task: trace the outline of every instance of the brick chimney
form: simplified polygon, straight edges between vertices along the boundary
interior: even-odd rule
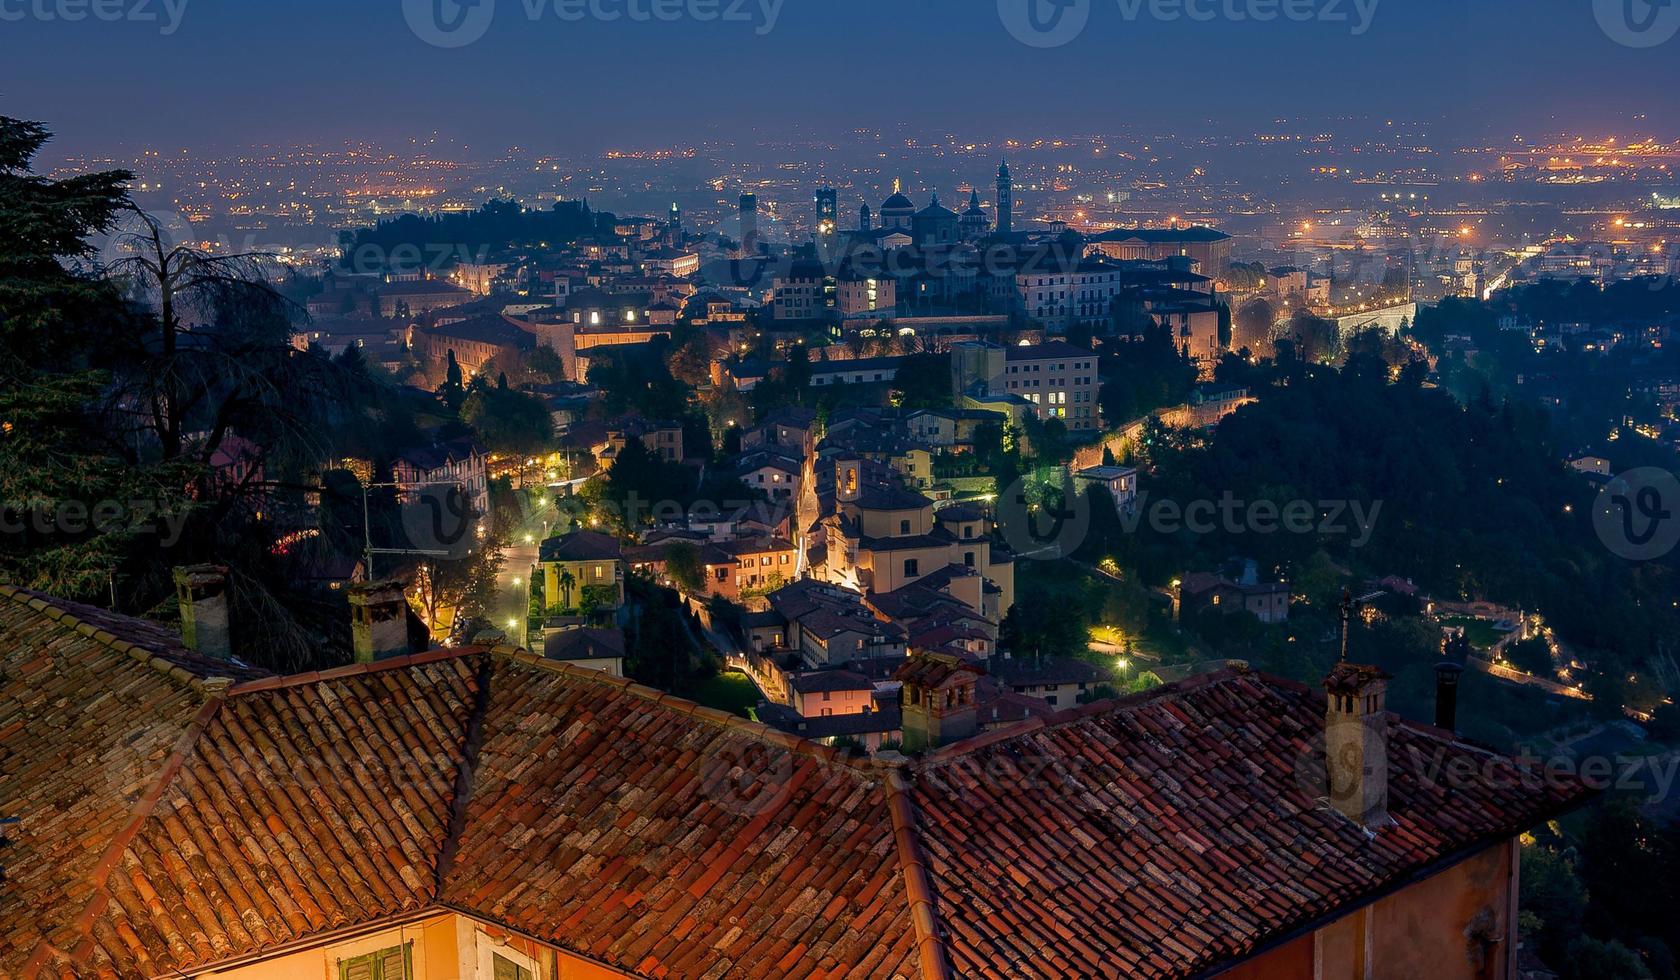
[[[1370,829],[1388,823],[1388,720],[1386,706],[1386,686],[1390,677],[1378,668],[1342,662],[1333,668],[1323,683],[1327,694],[1325,750],[1329,800],[1337,811]]]
[[[231,659],[232,650],[227,576],[229,569],[225,566],[207,564],[175,568],[173,574],[178,596],[181,621],[181,635],[186,646],[202,656],[222,660]]]
[[[394,581],[353,584],[348,591],[352,614],[353,650],[357,663],[365,663],[407,655],[412,652],[408,638],[408,609],[403,583]]]

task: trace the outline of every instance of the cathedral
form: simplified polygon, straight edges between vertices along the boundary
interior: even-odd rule
[[[942,205],[936,192],[928,206],[919,210],[903,192],[898,180],[894,182],[894,193],[874,211],[866,204],[861,208],[858,227],[852,234],[853,240],[871,242],[885,248],[950,246],[960,243],[974,243],[992,237],[1007,237],[1013,234],[1013,183],[1006,163],[999,167],[997,179],[997,218],[995,228],[982,207],[977,190],[971,193],[967,207],[961,214]]]

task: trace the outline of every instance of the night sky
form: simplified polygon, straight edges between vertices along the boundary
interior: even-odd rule
[[[1086,29],[1066,45],[1041,50],[1021,44],[1006,30],[996,0],[784,0],[773,29],[762,36],[764,0],[744,0],[751,22],[561,21],[548,0],[477,0],[499,4],[482,40],[451,51],[428,46],[409,28],[401,0],[188,0],[176,32],[164,37],[165,0],[91,0],[123,9],[141,3],[153,22],[48,21],[34,14],[90,0],[0,0],[0,112],[44,120],[60,135],[60,152],[367,140],[394,142],[434,131],[489,153],[513,146],[560,152],[671,145],[709,138],[752,140],[791,134],[831,135],[900,123],[931,136],[949,132],[983,140],[1217,123],[1248,133],[1277,118],[1393,117],[1431,122],[1448,135],[1526,135],[1568,128],[1624,136],[1637,131],[1671,139],[1680,123],[1680,38],[1642,51],[1617,44],[1597,25],[1592,0],[1380,0],[1367,32],[1355,37],[1356,0],[1280,0],[1335,7],[1343,23],[1157,21],[1145,0],[1061,0],[1090,3]],[[1216,10],[1268,0],[1194,0]],[[619,10],[657,0],[588,0]],[[546,10],[536,23],[526,13],[536,3]]]

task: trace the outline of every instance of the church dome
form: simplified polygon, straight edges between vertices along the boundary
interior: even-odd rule
[[[915,208],[913,202],[902,193],[895,193],[882,204],[880,209],[882,212],[897,211],[913,212]]]
[[[957,217],[956,213],[940,205],[937,200],[926,208],[917,213],[916,217],[921,218],[953,218]]]

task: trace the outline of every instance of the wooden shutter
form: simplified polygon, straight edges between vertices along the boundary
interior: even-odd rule
[[[413,980],[412,961],[412,942],[339,961],[339,980]]]

